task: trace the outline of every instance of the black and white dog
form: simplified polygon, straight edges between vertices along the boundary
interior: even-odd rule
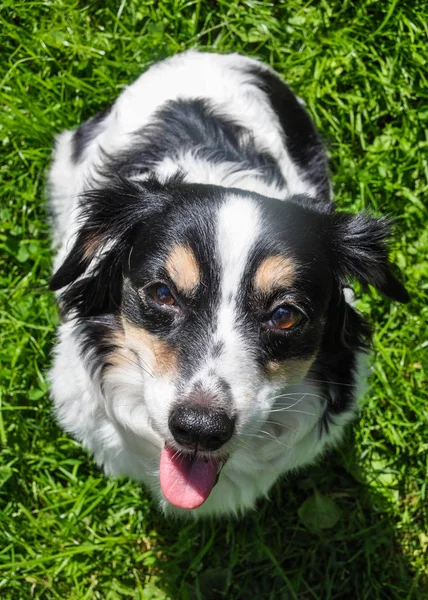
[[[394,301],[408,302],[408,293],[392,273],[388,258],[389,220],[336,212],[332,202],[326,155],[319,136],[301,102],[268,66],[242,56],[187,52],[155,65],[124,91],[112,106],[76,129],[59,135],[49,179],[54,241],[59,249],[50,288],[58,292],[62,315],[51,378],[56,413],[61,424],[87,448],[108,475],[126,475],[147,484],[166,512],[198,515],[238,513],[253,506],[257,498],[266,494],[280,475],[313,461],[325,448],[337,442],[355,411],[359,359],[369,340],[369,327],[349,301],[348,278],[372,285]]]

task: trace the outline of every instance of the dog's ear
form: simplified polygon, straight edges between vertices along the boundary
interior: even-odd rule
[[[333,229],[329,231],[329,243],[333,245],[333,258],[337,272],[342,280],[353,277],[362,283],[371,285],[377,289],[386,296],[396,301],[403,303],[409,302],[410,297],[404,286],[397,278],[394,273],[395,268],[388,260],[388,242],[391,236],[391,220],[383,217],[375,218],[363,213],[355,216],[336,213],[331,216]]]
[[[136,229],[148,222],[153,214],[163,211],[169,199],[169,195],[157,185],[152,183],[139,183],[119,180],[106,187],[87,192],[81,197],[81,222],[72,247],[62,264],[50,279],[50,290],[56,291],[66,288],[59,298],[64,313],[76,308],[80,315],[85,316],[106,312],[119,303],[120,283],[123,262],[131,249]]]

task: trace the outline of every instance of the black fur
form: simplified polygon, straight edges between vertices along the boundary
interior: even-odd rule
[[[104,174],[116,173],[124,177],[130,177],[139,174],[149,172],[166,157],[174,159],[187,151],[192,151],[195,157],[214,164],[229,163],[229,172],[253,169],[259,169],[262,179],[268,183],[277,183],[279,187],[284,185],[282,174],[276,162],[269,153],[257,150],[251,132],[215,110],[207,100],[198,99],[189,101],[181,100],[169,102],[156,112],[151,123],[135,134],[133,144],[119,155],[109,157],[103,170]]]
[[[328,165],[327,156],[321,138],[308,114],[295,95],[283,81],[272,72],[261,67],[252,67],[249,72],[254,82],[261,90],[267,94],[273,109],[277,115],[284,133],[285,145],[293,160],[298,166],[305,179],[316,187],[318,201],[328,202],[330,198],[330,185],[328,175]]]
[[[98,190],[87,192],[82,198],[82,217],[83,223],[72,250],[50,281],[50,288],[55,291],[70,285],[61,296],[61,306],[65,313],[76,308],[81,316],[86,317],[111,311],[120,304],[120,290],[114,287],[122,273],[122,264],[131,247],[137,227],[151,215],[161,215],[172,198],[153,180],[143,183],[135,183],[121,179],[115,179],[110,185]],[[112,246],[103,256],[91,276],[75,281],[86,272],[97,252],[101,251],[109,242]]]
[[[121,330],[121,326],[117,314],[106,314],[79,320],[78,334],[80,339],[80,349],[81,355],[86,358],[90,373],[93,377],[98,370],[101,373],[110,366],[110,359],[112,355],[117,349],[114,339],[114,333]]]
[[[351,409],[355,399],[355,376],[357,364],[357,353],[367,352],[370,346],[371,336],[371,328],[360,313],[359,313],[345,301],[343,290],[339,287],[333,295],[328,312],[327,321],[319,352],[316,360],[312,366],[308,379],[316,382],[324,393],[326,404],[322,420],[320,424],[320,432],[327,432],[336,415]]]
[[[331,228],[331,238],[333,249],[335,267],[342,277],[352,277],[365,284],[369,284],[373,286],[386,296],[398,302],[405,303],[410,301],[409,294],[393,273],[393,269],[388,260],[388,243],[391,237],[392,220],[383,217],[375,218],[363,213],[353,216],[336,213],[332,219]]]

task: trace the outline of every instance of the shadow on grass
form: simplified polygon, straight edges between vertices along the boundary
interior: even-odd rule
[[[324,465],[313,467],[276,485],[270,494],[270,501],[260,502],[257,510],[241,520],[231,521],[207,521],[198,523],[170,522],[152,512],[153,524],[159,538],[157,571],[159,584],[171,598],[214,600],[218,598],[239,599],[352,599],[373,599],[398,600],[428,598],[428,582],[422,575],[415,573],[403,552],[398,539],[391,509],[383,496],[375,494],[365,482],[351,443],[348,442],[342,456],[335,452],[326,458]],[[299,508],[315,491],[334,500],[341,511],[341,516],[334,527],[316,532],[307,529],[298,517]]]

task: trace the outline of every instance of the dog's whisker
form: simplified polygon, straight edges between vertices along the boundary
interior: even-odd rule
[[[298,404],[300,403],[296,403],[292,405],[288,405],[283,407],[279,407],[268,412],[271,414],[271,415],[279,413],[291,412],[295,411],[294,407],[299,405]]]
[[[304,398],[301,399],[292,404],[283,405],[279,405],[275,404],[274,407],[268,412],[275,412],[279,410],[279,411],[286,410],[295,406],[304,400]],[[325,404],[326,400],[326,398],[322,396],[315,395],[311,395],[314,397],[320,400],[321,404]]]
[[[243,437],[241,437],[237,445],[238,448],[250,448],[251,450],[251,446],[249,442],[243,439]]]
[[[141,364],[140,363],[140,359],[149,369],[149,367],[146,362],[139,358],[138,356],[139,360],[135,361],[125,354],[119,352],[115,354],[120,357],[120,358],[125,360],[134,365],[145,372],[148,375],[153,378],[157,378],[156,377],[152,371],[147,369]]]
[[[273,421],[267,420],[265,421],[260,421],[260,424],[270,424],[270,425],[283,427],[290,430],[293,430],[293,427],[284,423],[279,422],[277,421]]]
[[[277,443],[279,445],[287,449],[292,449],[292,447],[284,443],[282,439],[280,439],[269,432],[262,430],[259,431],[264,434],[265,434],[266,437],[261,436],[264,440],[271,439]]]
[[[250,433],[245,433],[246,437],[254,438],[256,439],[260,439],[266,441],[267,437],[263,435],[252,434]]]
[[[138,364],[142,370],[148,374],[150,376],[155,379],[157,379],[156,375],[155,374],[150,366],[138,353],[133,351],[136,357],[137,357],[137,362],[134,364]],[[128,357],[127,356],[128,360],[132,360]]]
[[[183,460],[184,454],[182,450],[178,449],[176,449],[173,455],[172,459],[174,460],[180,458]]]
[[[340,386],[344,386],[353,388],[356,385],[352,383],[339,382],[330,380],[317,379],[305,377],[304,380],[311,383],[321,383],[335,385]]]
[[[293,408],[299,404],[297,403],[290,406],[287,406],[274,409],[270,411],[269,410],[269,415],[271,415],[281,413],[297,413],[297,412],[314,416],[317,416],[313,413],[307,412],[299,410],[295,410],[297,409]]]
[[[311,413],[306,411],[296,410],[297,409],[288,410],[288,408],[286,412],[290,412],[292,414],[296,413],[297,414],[302,414],[314,417],[315,417],[319,416],[314,413]]]
[[[145,372],[151,377],[155,379],[157,379],[156,375],[147,363],[147,362],[142,359],[139,356],[139,360],[140,360],[142,364],[139,365],[141,369]]]
[[[296,392],[294,393],[288,393],[277,395],[270,399],[272,400],[276,400],[282,398],[295,396],[299,394],[300,395],[304,398],[308,396],[312,397],[325,399],[324,395],[313,393],[315,392]]]
[[[295,402],[286,406],[278,407],[276,408],[278,409],[274,409],[271,411],[269,412],[274,412],[279,409],[282,408],[286,408],[284,409],[288,410],[296,406],[306,398],[307,394],[304,394],[302,397]]]

